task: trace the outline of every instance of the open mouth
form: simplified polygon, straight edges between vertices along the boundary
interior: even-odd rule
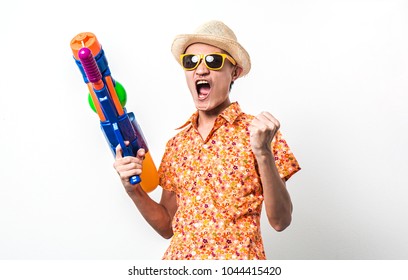
[[[196,82],[196,88],[198,95],[199,99],[201,100],[206,98],[210,92],[211,87],[208,81],[202,80],[200,80]]]

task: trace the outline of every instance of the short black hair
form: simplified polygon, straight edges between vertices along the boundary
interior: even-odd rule
[[[233,80],[230,84],[230,86],[229,90],[231,91],[232,87],[234,83],[234,82]]]

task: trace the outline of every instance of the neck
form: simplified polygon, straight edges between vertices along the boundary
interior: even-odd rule
[[[228,98],[228,102],[225,102],[219,106],[211,110],[207,111],[199,110],[198,113],[197,128],[203,140],[206,141],[206,140],[212,129],[214,125],[216,119],[231,103]]]
[[[227,100],[218,106],[210,110],[199,110],[198,113],[198,127],[202,126],[207,127],[205,126],[210,126],[212,127],[214,123],[216,118],[231,104],[231,102],[228,98]]]

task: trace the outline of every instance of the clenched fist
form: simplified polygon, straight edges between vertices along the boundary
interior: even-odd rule
[[[271,143],[275,135],[280,128],[280,124],[278,120],[274,116],[267,112],[263,112],[255,117],[249,127],[250,133],[250,142],[253,153],[257,156],[265,155],[272,152],[271,149]]]

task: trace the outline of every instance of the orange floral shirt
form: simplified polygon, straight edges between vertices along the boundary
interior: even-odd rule
[[[239,105],[235,101],[216,118],[214,126],[207,139],[203,140],[197,130],[198,111],[192,115],[188,122],[184,125],[185,129],[168,141],[162,161],[159,168],[160,184],[164,189],[175,192],[177,198],[178,208],[172,223],[174,234],[162,259],[266,259],[260,228],[260,219],[263,200],[262,186],[255,158],[251,150],[249,126],[254,117],[242,112]],[[300,169],[296,159],[290,150],[286,142],[278,131],[272,143],[275,160],[280,176],[286,180]]]

